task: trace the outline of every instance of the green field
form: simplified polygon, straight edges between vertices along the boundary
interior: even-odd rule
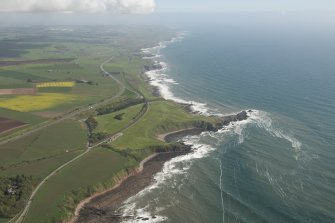
[[[6,223],[11,219],[6,219],[0,218],[0,223]]]
[[[75,208],[77,202],[96,191],[100,191],[113,185],[114,183],[113,179],[115,175],[124,169],[135,166],[136,162],[129,160],[115,152],[102,148],[98,148],[93,151],[73,164],[72,164],[56,175],[47,182],[35,198],[30,210],[24,222],[34,223],[39,222],[53,222],[53,218],[56,222],[59,219],[66,219]]]
[[[177,130],[189,128],[197,126],[202,121],[206,122],[215,123],[216,119],[211,117],[206,117],[198,115],[194,115],[187,112],[184,107],[173,102],[165,101],[156,101],[152,102],[148,113],[133,127],[129,129],[124,132],[124,136],[115,141],[113,145],[119,148],[124,148],[143,149],[147,147],[156,145],[160,145],[165,144],[157,139],[157,135]]]
[[[7,109],[3,108],[0,108],[0,117],[4,117],[6,118],[13,119],[29,124],[36,124],[46,120],[43,118],[33,114],[25,112],[20,112]]]
[[[116,132],[129,123],[135,118],[142,108],[144,104],[139,104],[141,105],[136,105],[120,111],[105,115],[97,116],[96,119],[98,122],[98,126],[95,130],[95,132],[106,132],[112,134]],[[121,114],[122,116],[122,120],[119,120],[115,118],[116,116]]]
[[[32,175],[36,178],[41,178],[45,176],[61,164],[64,163],[80,153],[85,149],[86,141],[86,135],[85,130],[78,121],[68,120],[43,130],[13,142],[4,145],[0,145],[0,166],[1,164],[0,175],[13,176],[19,174]]]

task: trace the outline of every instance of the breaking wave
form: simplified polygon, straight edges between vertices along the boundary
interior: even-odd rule
[[[205,115],[209,115],[209,111],[205,103],[195,102],[197,101],[191,101],[185,100],[179,97],[175,96],[171,90],[171,85],[179,85],[176,81],[167,75],[166,72],[168,69],[168,64],[162,61],[158,61],[164,56],[161,55],[160,50],[166,48],[170,44],[172,44],[182,40],[189,34],[185,32],[183,32],[176,35],[178,36],[169,41],[164,41],[160,42],[157,46],[151,48],[141,49],[144,56],[143,58],[152,60],[159,69],[150,70],[145,73],[149,79],[151,85],[157,88],[161,96],[165,99],[174,101],[178,103],[190,105],[190,108],[195,112]]]
[[[296,155],[295,157],[298,161],[302,151],[302,143],[293,136],[288,134],[283,130],[274,125],[270,114],[263,111],[253,109],[247,111],[248,119],[241,121],[233,122],[216,132],[204,132],[199,135],[183,137],[182,141],[186,144],[192,147],[192,152],[188,154],[176,157],[165,163],[161,172],[157,173],[154,177],[154,183],[134,196],[124,202],[120,210],[124,216],[135,216],[131,219],[124,220],[124,223],[129,222],[135,222],[138,220],[145,219],[145,222],[164,222],[169,218],[161,213],[169,206],[157,206],[158,202],[151,203],[143,205],[140,201],[149,200],[147,196],[154,194],[155,199],[160,199],[160,195],[164,187],[182,187],[183,183],[182,179],[187,178],[188,171],[196,160],[205,158],[218,148],[226,138],[225,136],[230,135],[237,138],[237,144],[243,144],[247,136],[247,128],[250,126],[262,129],[272,136],[278,138],[288,141]],[[168,64],[159,60],[162,56],[159,52],[170,44],[182,40],[187,34],[181,33],[170,41],[160,42],[157,46],[142,50],[145,59],[153,60],[159,69],[147,71],[146,74],[149,77],[151,85],[158,88],[160,95],[167,100],[172,100],[178,103],[189,104],[193,111],[206,115],[216,115],[223,116],[226,114],[218,114],[215,110],[211,110],[206,104],[193,101],[189,101],[175,96],[171,90],[171,85],[177,85],[179,84],[165,73],[168,69]],[[222,197],[222,174],[219,183]],[[224,208],[222,200],[223,218],[224,222]],[[222,168],[222,162],[219,167]],[[269,175],[268,179],[272,179]]]

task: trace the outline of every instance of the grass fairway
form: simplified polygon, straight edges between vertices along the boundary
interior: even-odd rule
[[[95,117],[98,122],[98,126],[96,130],[95,128],[95,132],[100,132],[115,133],[127,124],[131,122],[134,118],[139,113],[143,106],[143,104],[139,104],[120,111],[105,115]],[[114,118],[118,115],[122,115],[122,119],[120,120]]]
[[[18,174],[23,174],[32,175],[36,178],[40,178],[44,177],[53,170],[73,157],[82,152],[86,145],[86,132],[78,122],[72,120],[68,120],[63,122],[13,142],[0,146],[0,154],[1,152],[0,161],[0,175],[14,176]]]
[[[134,161],[128,160],[124,157],[110,150],[101,148],[97,148],[76,162],[70,165],[49,180],[41,189],[35,198],[24,222],[28,223],[45,222],[59,222],[59,219],[63,219],[67,217],[68,211],[76,207],[73,202],[73,199],[78,200],[82,199],[94,191],[100,190],[113,184],[113,177],[123,169],[137,164]],[[71,197],[70,199],[70,194],[74,189],[78,192],[75,198]],[[64,198],[68,202],[64,206]],[[68,200],[64,197],[69,195]],[[78,188],[82,188],[79,192]]]
[[[206,117],[198,115],[189,114],[182,106],[170,101],[156,101],[152,102],[148,112],[136,125],[129,129],[125,131],[123,136],[116,140],[113,144],[119,148],[144,149],[149,146],[160,145],[165,144],[157,139],[157,135],[159,134],[177,130],[194,127],[198,123],[202,121],[209,122],[215,122],[214,118],[210,117]]]
[[[35,96],[30,95],[16,96],[11,98],[3,99],[5,98],[0,98],[0,107],[23,112],[39,111],[48,109],[59,106],[60,105],[74,102],[83,101],[83,98],[77,95],[71,94],[49,93],[42,93]]]

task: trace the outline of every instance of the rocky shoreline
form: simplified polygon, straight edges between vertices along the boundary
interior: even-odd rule
[[[184,146],[182,150],[177,152],[168,152],[158,153],[150,159],[145,162],[143,166],[143,170],[135,174],[131,174],[116,187],[98,196],[91,198],[89,202],[83,206],[79,212],[79,214],[73,222],[80,223],[97,223],[95,222],[104,223],[116,223],[121,222],[127,218],[127,216],[122,216],[118,211],[119,208],[124,201],[134,195],[141,191],[153,183],[154,179],[153,178],[154,175],[162,170],[164,163],[175,157],[186,154],[192,151],[189,146]],[[140,216],[135,216],[136,219],[149,220]],[[134,216],[128,216],[133,218]],[[156,218],[153,215],[152,218]]]
[[[77,208],[75,218],[70,222],[81,223],[93,223],[98,222],[105,223],[117,223],[127,219],[127,216],[123,216],[118,211],[123,202],[152,184],[154,181],[154,176],[163,169],[164,163],[175,157],[188,154],[192,151],[192,147],[182,144],[177,148],[170,152],[165,152],[167,151],[157,149],[155,154],[142,161],[139,168],[128,172],[127,176],[119,181],[121,182],[111,189],[95,195],[82,202]],[[187,135],[195,135],[207,130],[203,128],[191,128],[168,133],[158,136],[159,139],[168,142],[176,141]],[[219,122],[220,127],[226,126],[232,122],[245,120],[248,118],[248,114],[245,110],[236,114],[223,117]],[[138,219],[142,221],[151,220],[140,216],[129,216],[129,217]],[[213,131],[217,131],[219,127],[214,127]],[[248,112],[252,112],[250,109]]]

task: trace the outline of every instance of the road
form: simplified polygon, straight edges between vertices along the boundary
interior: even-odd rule
[[[140,113],[140,114],[133,122],[129,123],[124,127],[116,133],[100,142],[96,144],[91,146],[88,143],[86,150],[82,153],[66,163],[65,163],[56,169],[43,179],[34,190],[31,195],[24,209],[17,218],[15,222],[17,223],[21,223],[24,219],[28,212],[32,202],[35,196],[39,190],[48,180],[49,179],[61,170],[67,166],[72,163],[89,153],[92,149],[97,147],[107,142],[111,142],[115,140],[123,135],[122,131],[124,131],[129,128],[136,124],[149,110],[149,102],[145,99],[144,111]],[[114,98],[118,97],[122,95],[126,88],[125,85],[111,74],[104,69],[104,65],[112,60],[112,58],[108,59],[108,60],[101,64],[100,69],[107,75],[112,78],[119,84],[121,88],[120,91]],[[130,89],[127,89],[135,93],[139,96],[140,94]],[[10,222],[14,219],[12,219],[8,222]]]
[[[59,118],[55,120],[50,121],[43,123],[41,123],[41,125],[37,127],[36,126],[32,129],[9,138],[4,140],[0,142],[0,145],[2,145],[19,139],[32,134],[39,131],[43,129],[59,123],[67,119],[69,119],[79,114],[90,110],[98,107],[104,104],[106,104],[114,100],[119,97],[124,93],[126,88],[124,84],[104,69],[104,65],[109,62],[114,58],[112,57],[101,64],[100,67],[101,71],[103,72],[110,77],[119,84],[120,88],[119,92],[114,96],[97,103],[94,104],[81,109],[75,110],[63,115]],[[133,91],[133,92],[137,94],[137,92]]]

